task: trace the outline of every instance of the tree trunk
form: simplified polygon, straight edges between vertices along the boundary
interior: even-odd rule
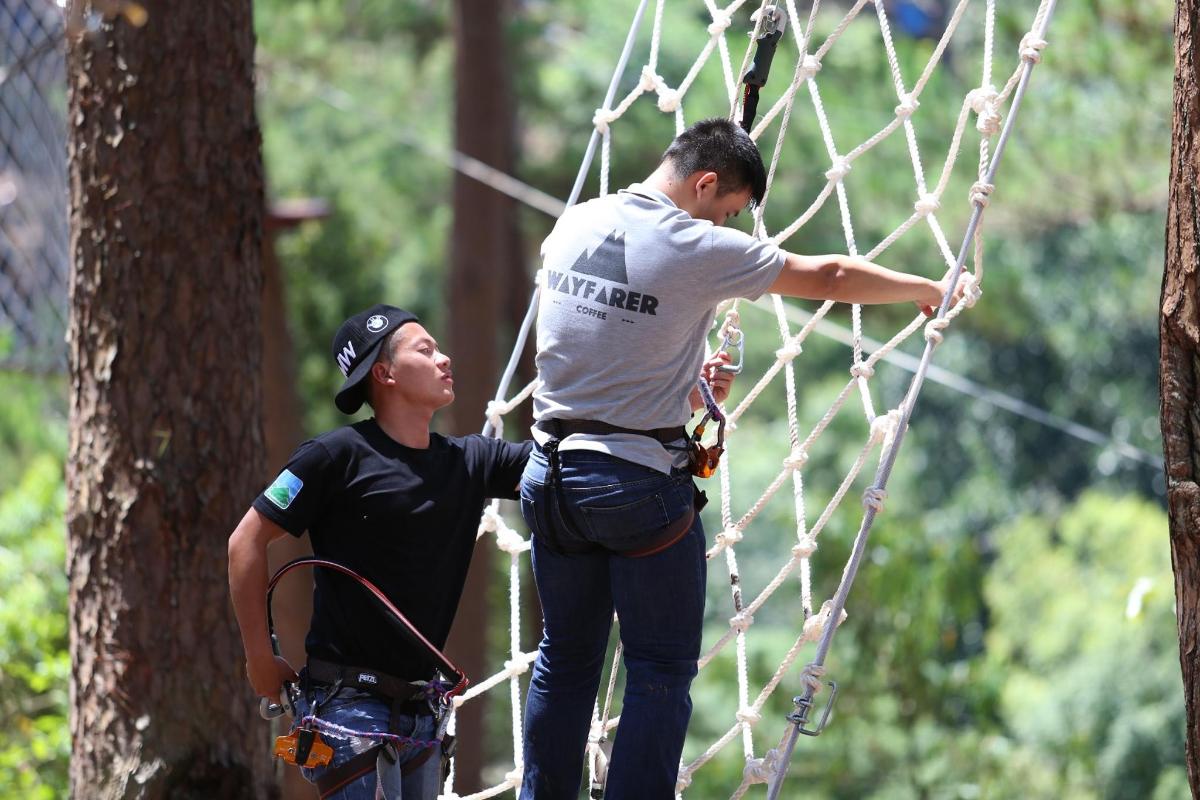
[[[262,342],[262,418],[267,470],[262,479],[269,482],[281,470],[294,450],[304,439],[294,344],[289,327],[283,277],[275,246],[278,236],[306,219],[314,219],[327,214],[323,206],[315,207],[311,215],[289,213],[278,204],[268,212],[265,220],[262,253],[263,284],[261,318]],[[296,668],[306,663],[305,638],[311,622],[313,589],[310,573],[292,574],[277,586],[273,598],[274,627],[283,656]],[[268,569],[271,574],[292,559],[312,556],[310,537],[305,533],[302,537],[284,536],[271,543],[268,549]],[[285,765],[279,773],[280,794],[283,800],[316,800],[318,793],[297,768]],[[285,716],[276,719],[274,734],[286,734],[291,719]]]
[[[1200,675],[1197,658],[1200,630],[1200,391],[1200,286],[1198,282],[1200,219],[1200,149],[1196,135],[1200,132],[1200,51],[1196,37],[1200,23],[1200,0],[1180,0],[1176,12],[1176,58],[1174,114],[1165,264],[1161,298],[1160,339],[1160,409],[1165,458],[1170,535],[1175,581],[1181,662],[1187,720],[1187,768],[1193,797],[1200,797]]]
[[[227,537],[263,481],[265,467],[260,419],[260,246],[263,206],[260,136],[254,110],[251,0],[141,1],[149,16],[141,28],[135,13],[106,20],[96,33],[73,39],[68,48],[72,267],[69,353],[71,386],[67,524],[70,589],[72,796],[80,798],[244,798],[273,796],[266,725],[257,717],[228,596],[225,559]]]
[[[451,408],[454,433],[478,432],[483,425],[485,408],[500,375],[500,332],[506,320],[504,284],[513,271],[507,263],[517,248],[516,208],[511,198],[458,173],[454,180],[454,218],[451,247],[449,344],[456,377],[456,401]],[[454,31],[456,49],[455,148],[505,172],[513,172],[515,145],[515,120],[511,92],[510,64],[506,49],[504,0],[455,0]],[[488,635],[488,586],[492,571],[494,542],[485,540],[478,545],[448,649],[472,679],[479,680],[499,666],[485,661],[485,648]],[[455,790],[461,794],[480,789],[480,774],[487,746],[483,723],[486,697],[463,706],[457,721],[460,742]]]

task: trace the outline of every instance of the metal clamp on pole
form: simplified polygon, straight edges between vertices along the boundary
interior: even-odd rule
[[[810,686],[802,696],[794,697],[795,711],[786,717],[791,726],[776,774],[772,778],[769,785],[768,800],[778,800],[796,742],[800,734],[814,737],[820,735],[828,724],[838,692],[838,687],[835,681],[828,681],[831,695],[821,714],[820,719],[815,728],[808,728],[809,715],[813,708],[814,689]]]
[[[743,98],[743,110],[740,125],[747,133],[751,132],[759,101],[759,90],[766,84],[771,64],[779,42],[786,28],[787,16],[783,8],[777,5],[769,5],[761,9],[762,16],[758,26],[759,33],[756,42],[756,49],[752,65],[742,79],[745,88]]]
[[[799,733],[814,737],[820,735],[827,725],[838,693],[838,687],[835,681],[826,682],[831,691],[830,697],[823,710],[820,719],[815,728],[807,728],[809,713],[813,707],[813,698],[808,695],[794,697],[793,701],[796,706],[796,710],[785,718],[795,726]]]

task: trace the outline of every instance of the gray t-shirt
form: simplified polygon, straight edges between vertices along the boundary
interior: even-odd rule
[[[586,419],[638,430],[684,425],[692,415],[687,400],[705,356],[705,344],[718,302],[731,297],[757,298],[769,288],[781,270],[787,255],[774,244],[690,216],[662,193],[639,183],[623,191],[572,207],[563,214],[543,244],[536,363],[541,384],[534,394],[534,419]],[[576,434],[564,439],[561,449],[593,449],[665,472],[687,461],[685,454],[668,451],[652,438],[630,434],[599,436]],[[550,437],[535,429],[534,437],[542,444]]]

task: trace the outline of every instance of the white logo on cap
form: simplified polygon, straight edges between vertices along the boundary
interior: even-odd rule
[[[387,327],[388,323],[387,318],[381,315],[374,315],[367,319],[366,325],[367,329],[372,332],[377,332]]]

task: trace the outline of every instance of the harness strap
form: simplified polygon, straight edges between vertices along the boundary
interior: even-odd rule
[[[353,781],[365,776],[376,769],[376,763],[380,747],[374,747],[359,754],[342,764],[328,769],[315,781],[321,800],[324,800]]]
[[[423,698],[426,691],[425,687],[369,668],[334,663],[310,657],[307,662],[306,673],[311,681],[322,684],[331,685],[340,682],[341,686],[349,687],[374,694],[395,702],[405,703],[417,698]]]
[[[536,428],[559,439],[574,434],[601,435],[628,434],[644,436],[656,440],[664,445],[688,437],[683,426],[665,427],[645,430],[633,429],[615,425],[599,420],[581,420],[543,419],[535,423]]]
[[[378,767],[378,758],[385,746],[379,745],[356,755],[343,764],[328,769],[314,782],[322,800],[336,793],[350,783],[368,775]],[[435,748],[431,746],[423,748],[421,752],[400,767],[400,773],[402,777],[409,775],[425,764],[433,755]],[[444,759],[448,748],[443,741],[442,746]]]
[[[274,637],[272,610],[272,599],[275,588],[280,579],[291,570],[303,566],[321,567],[339,572],[355,580],[375,598],[386,610],[406,639],[412,644],[426,652],[445,676],[455,681],[455,685],[443,696],[445,702],[465,689],[469,682],[464,672],[455,665],[419,631],[377,586],[353,570],[339,563],[319,558],[303,557],[292,560],[280,567],[269,581],[266,600],[267,610],[268,633]]]

